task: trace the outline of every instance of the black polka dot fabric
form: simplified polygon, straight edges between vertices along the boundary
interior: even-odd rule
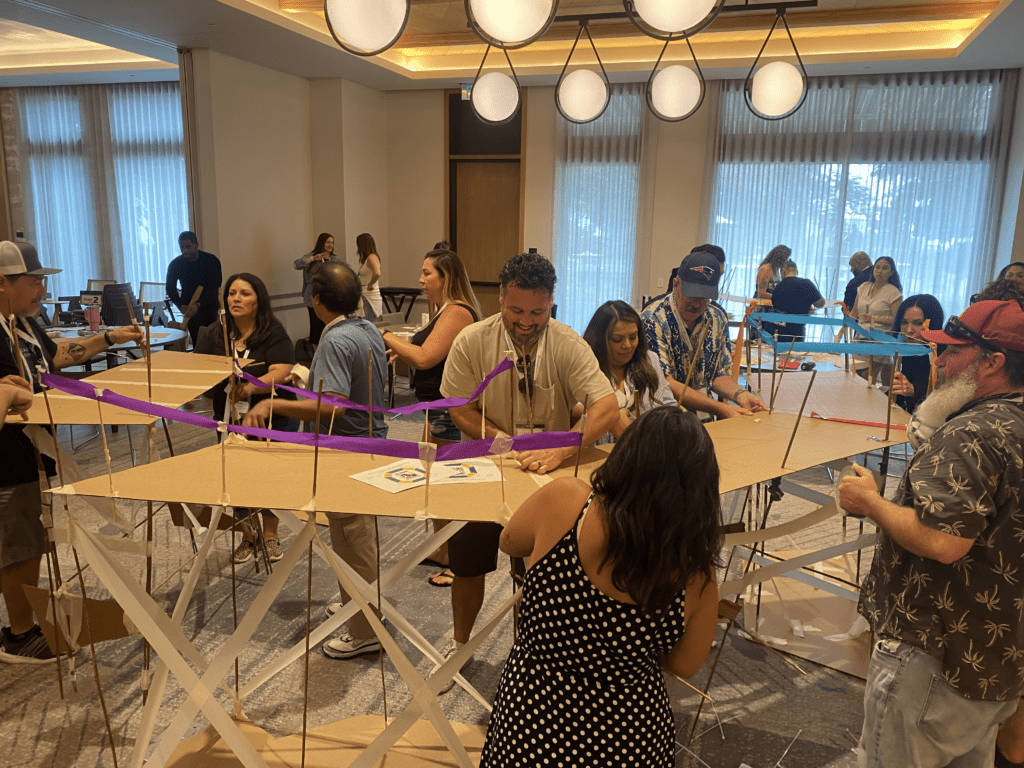
[[[548,554],[526,572],[519,633],[500,680],[480,764],[481,768],[633,766],[674,766],[674,725],[667,691],[657,661],[658,653],[667,653],[682,636],[684,628],[684,595],[681,591],[668,610],[646,615],[636,607],[605,596],[591,583],[580,564],[577,533],[593,494],[582,508],[579,520]]]

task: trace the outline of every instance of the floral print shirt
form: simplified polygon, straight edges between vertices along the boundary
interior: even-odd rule
[[[679,315],[671,292],[646,307],[641,317],[648,340],[649,349],[657,355],[665,375],[674,377],[678,382],[685,382],[696,344],[707,324],[712,324],[704,338],[702,353],[697,363],[690,385],[696,390],[711,394],[711,385],[718,376],[731,376],[732,347],[728,337],[728,320],[723,310],[711,304],[691,332]]]
[[[863,585],[859,608],[879,637],[898,640],[926,651],[941,663],[946,681],[966,698],[1005,701],[1019,698],[1024,690],[1024,514],[1022,510],[1022,484],[1024,480],[1024,397],[1019,394],[979,398],[952,416],[911,458],[893,502],[914,509],[924,526],[975,541],[967,555],[949,565],[910,553],[880,529],[870,572]]]

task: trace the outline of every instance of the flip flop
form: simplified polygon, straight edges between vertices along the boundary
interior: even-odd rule
[[[429,556],[421,560],[419,564],[428,566],[441,568],[443,569],[448,567],[447,564],[441,562]]]
[[[451,588],[455,575],[448,567],[439,573],[433,574],[426,579],[430,585],[441,588]]]

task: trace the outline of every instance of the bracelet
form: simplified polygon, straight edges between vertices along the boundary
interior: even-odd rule
[[[748,391],[741,387],[735,391],[730,399],[739,404],[739,400],[738,399],[741,394]]]
[[[108,346],[113,346],[114,342],[110,339],[109,331],[104,331],[103,336],[105,341]]]

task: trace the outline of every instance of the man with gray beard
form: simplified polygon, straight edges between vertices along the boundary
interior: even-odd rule
[[[861,768],[992,767],[997,729],[1014,710],[1024,690],[1024,517],[1021,488],[1024,481],[1024,309],[1016,302],[981,301],[949,320],[943,331],[924,331],[926,341],[949,345],[938,359],[940,385],[919,407],[912,431],[926,435],[908,465],[892,502],[881,497],[867,470],[857,467],[859,477],[844,479],[839,492],[842,509],[871,518],[879,529],[871,570],[863,585],[859,608],[876,634],[865,692],[865,718],[859,747]]]

